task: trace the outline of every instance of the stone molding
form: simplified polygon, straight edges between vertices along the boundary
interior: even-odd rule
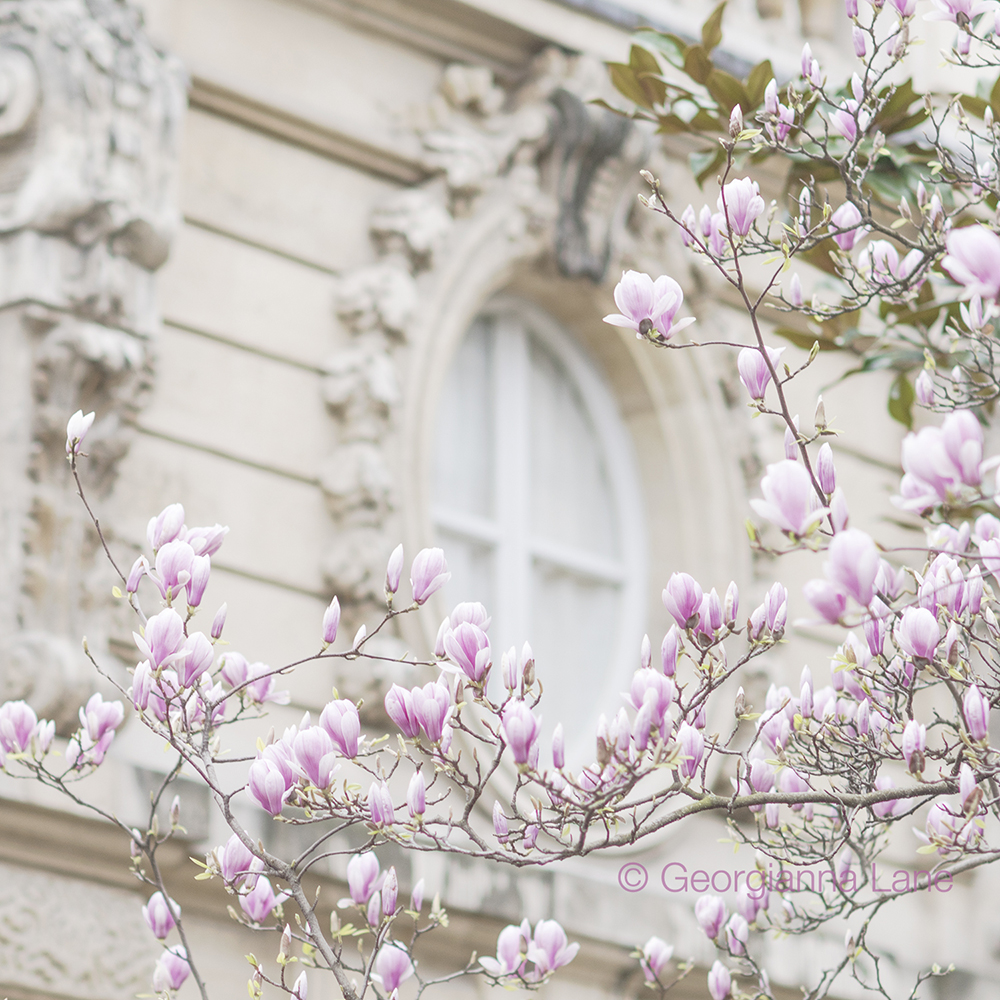
[[[79,645],[84,633],[99,650],[109,629],[109,599],[95,596],[108,589],[92,580],[97,540],[73,491],[64,452],[66,418],[78,408],[99,414],[87,440],[89,488],[98,496],[110,490],[130,440],[130,427],[153,373],[153,340],[157,327],[154,274],[166,258],[177,222],[176,187],[178,141],[184,106],[184,77],[178,62],[154,48],[144,35],[141,13],[125,0],[6,0],[0,12],[0,194],[0,386],[6,409],[0,420],[0,467],[11,486],[0,500],[0,547],[6,571],[0,585],[0,699],[27,697],[39,713],[69,726],[80,700],[93,685]]]

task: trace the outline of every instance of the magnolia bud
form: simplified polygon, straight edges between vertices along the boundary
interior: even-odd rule
[[[648,634],[645,634],[642,639],[640,651],[640,668],[644,669],[650,667],[651,663],[651,644]]]
[[[395,914],[398,894],[398,882],[394,866],[390,867],[386,876],[382,889],[382,907],[383,913],[387,916],[391,916]]]
[[[292,937],[290,927],[286,922],[280,941],[278,960],[280,965],[290,952]]]
[[[497,840],[501,843],[505,843],[509,835],[509,830],[507,818],[498,800],[494,805],[493,812],[493,822],[494,830]]]
[[[746,712],[746,702],[745,693],[742,685],[738,690],[734,703],[734,714],[737,719],[741,718]]]
[[[827,419],[822,395],[819,395],[814,415],[814,425],[817,430],[823,430],[827,428]]]
[[[652,173],[648,169],[644,169],[640,171],[640,175],[645,182],[652,186],[656,186],[656,181]]]
[[[172,801],[169,814],[172,829],[178,825],[180,816],[180,800],[179,795],[175,795]]]
[[[391,603],[391,598],[398,590],[403,566],[404,552],[402,544],[399,544],[393,551],[389,558],[387,566],[384,586],[387,602]]]
[[[737,103],[732,110],[729,123],[729,133],[732,138],[736,139],[744,129],[744,120],[741,106]]]
[[[362,624],[356,633],[352,642],[352,650],[357,651],[366,638],[367,636],[367,629],[365,624]]]
[[[339,599],[335,596],[324,613],[322,624],[324,645],[330,645],[335,641],[339,625],[341,614]]]
[[[218,640],[221,636],[225,625],[227,614],[227,604],[223,603],[216,614],[211,627],[211,635],[214,640]]]

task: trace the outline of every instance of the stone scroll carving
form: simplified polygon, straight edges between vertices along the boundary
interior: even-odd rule
[[[514,257],[529,259],[548,254],[565,276],[601,282],[612,259],[616,230],[623,222],[623,193],[650,148],[649,138],[632,123],[586,102],[593,80],[603,76],[600,66],[550,50],[538,57],[526,82],[511,92],[498,86],[488,68],[452,65],[445,72],[436,99],[407,123],[418,139],[429,180],[381,202],[370,217],[370,234],[379,260],[342,276],[334,309],[351,342],[327,362],[323,393],[341,441],[326,462],[321,480],[337,534],[324,556],[325,580],[343,602],[381,601],[385,557],[393,544],[384,532],[395,505],[394,484],[387,453],[399,391],[395,360],[405,348],[408,327],[421,307],[421,289],[430,286],[456,232],[501,202]]]
[[[64,455],[66,416],[79,408],[99,414],[87,441],[89,487],[97,496],[110,489],[129,442],[129,427],[152,375],[151,339],[157,328],[153,275],[166,258],[176,221],[176,172],[179,131],[185,105],[184,75],[178,63],[154,48],[144,34],[139,10],[123,0],[9,0],[0,3],[0,398],[0,468],[8,485],[0,500],[0,699],[26,697],[40,713],[68,723],[90,678],[81,661],[80,636],[98,648],[108,629],[108,611],[91,580],[97,541],[73,494]]]

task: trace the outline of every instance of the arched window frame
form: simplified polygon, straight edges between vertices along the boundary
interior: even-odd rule
[[[533,561],[541,560],[584,576],[618,582],[621,586],[612,656],[603,686],[593,692],[594,718],[600,710],[612,715],[621,704],[620,691],[625,690],[638,663],[639,641],[645,628],[647,601],[647,547],[646,520],[634,444],[606,379],[575,338],[552,317],[523,299],[502,295],[491,300],[477,315],[508,326],[515,336],[497,338],[497,343],[516,356],[497,358],[491,390],[496,400],[502,383],[505,400],[503,429],[494,431],[494,519],[433,507],[430,514],[435,527],[495,546],[497,590],[494,609],[512,633],[530,641],[527,605]],[[621,548],[620,558],[612,560],[530,534],[530,449],[528,445],[528,388],[530,372],[527,343],[532,334],[555,356],[575,384],[594,429],[610,481]],[[593,755],[593,732],[578,731],[566,750],[580,761]],[[543,700],[539,708],[548,720],[559,708]],[[555,665],[539,663],[539,675],[544,683],[544,674]],[[497,669],[501,651],[493,641]]]

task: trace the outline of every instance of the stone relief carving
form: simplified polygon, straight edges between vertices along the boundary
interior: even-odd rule
[[[415,111],[406,127],[418,137],[429,180],[381,202],[372,213],[369,230],[379,261],[342,276],[334,309],[352,342],[327,362],[323,393],[341,441],[326,461],[321,481],[338,532],[322,560],[329,588],[348,604],[381,600],[385,558],[391,545],[383,530],[395,507],[393,479],[386,452],[399,391],[394,359],[405,345],[408,325],[419,309],[422,287],[429,287],[457,229],[487,207],[501,201],[507,208],[504,224],[517,256],[527,259],[548,252],[564,275],[602,281],[610,263],[617,233],[624,223],[623,192],[649,150],[650,138],[632,123],[585,102],[604,75],[599,64],[550,50],[538,57],[525,84],[509,92],[498,86],[487,68],[452,65],[445,70],[438,94],[430,106]]]
[[[4,891],[0,900],[0,980],[7,989],[48,996],[70,996],[86,1000],[127,1000],[148,989],[149,973],[160,949],[136,917],[139,900],[131,893],[0,862]],[[71,961],[67,954],[66,942],[74,942]],[[88,934],[80,935],[80,926],[88,927]]]
[[[0,498],[0,551],[5,571],[0,586],[0,699],[26,697],[39,713],[68,724],[91,681],[81,664],[80,636],[98,648],[108,630],[109,613],[91,583],[97,540],[73,494],[64,455],[65,419],[78,407],[99,414],[88,439],[90,488],[98,494],[112,488],[117,465],[129,446],[129,426],[153,374],[151,340],[157,328],[153,274],[166,258],[176,220],[177,145],[185,101],[183,72],[174,60],[153,48],[144,35],[140,11],[124,0],[9,0],[0,3],[0,388],[5,404],[0,421],[0,467],[13,487]]]

